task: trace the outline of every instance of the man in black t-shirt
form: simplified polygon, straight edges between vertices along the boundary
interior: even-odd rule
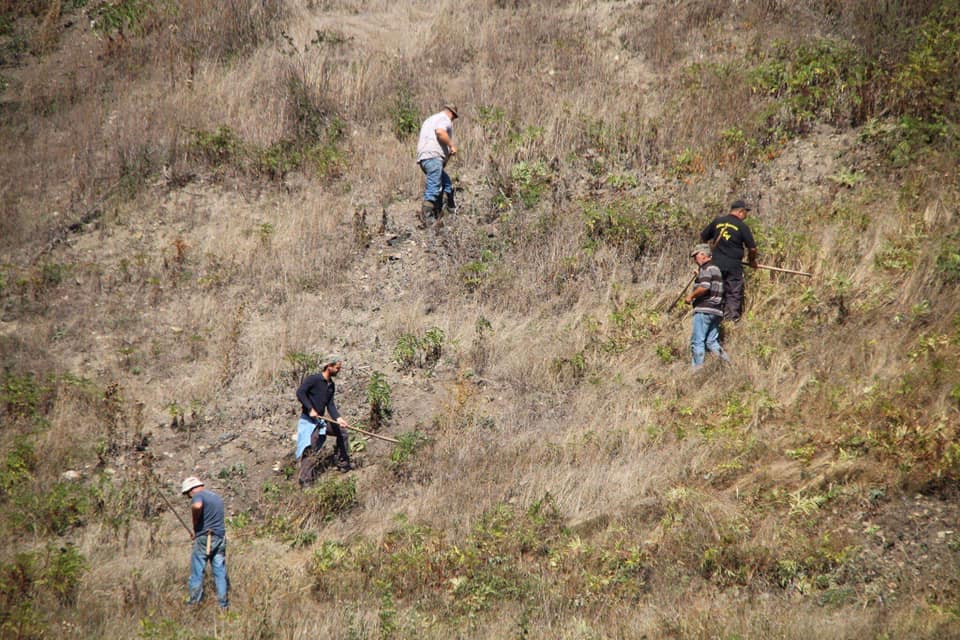
[[[715,218],[700,234],[701,241],[710,244],[713,250],[713,261],[723,274],[724,300],[724,319],[735,322],[739,320],[742,310],[744,294],[744,283],[742,266],[745,248],[747,252],[747,263],[756,269],[758,256],[756,243],[750,229],[744,222],[750,208],[744,200],[736,200],[731,205],[729,214]]]

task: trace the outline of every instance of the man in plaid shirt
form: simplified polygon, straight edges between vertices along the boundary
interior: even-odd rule
[[[690,254],[700,267],[691,293],[686,296],[685,301],[693,306],[693,327],[691,339],[692,365],[695,370],[703,366],[706,350],[715,353],[725,362],[730,361],[719,342],[719,331],[723,315],[724,292],[723,287],[723,277],[720,270],[712,261],[712,250],[708,244],[698,244]]]

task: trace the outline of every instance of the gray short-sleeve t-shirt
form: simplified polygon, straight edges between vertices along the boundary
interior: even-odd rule
[[[429,117],[422,125],[419,136],[417,148],[417,162],[427,159],[436,158],[446,158],[449,154],[449,149],[442,145],[437,138],[436,131],[443,128],[452,139],[452,121],[444,110]]]

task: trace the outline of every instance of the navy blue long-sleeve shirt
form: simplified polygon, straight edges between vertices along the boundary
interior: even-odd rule
[[[310,409],[314,409],[322,418],[325,409],[333,420],[339,420],[339,413],[334,401],[335,391],[335,384],[332,378],[328,380],[321,374],[314,374],[306,377],[297,391],[297,398],[301,402],[303,414],[309,416]]]

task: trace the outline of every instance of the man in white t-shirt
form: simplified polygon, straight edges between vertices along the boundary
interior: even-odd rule
[[[425,176],[425,187],[421,210],[419,215],[421,224],[425,226],[434,219],[440,217],[444,195],[446,198],[446,207],[451,213],[455,211],[455,204],[452,183],[444,168],[449,158],[458,153],[452,139],[452,121],[458,118],[457,107],[447,102],[442,110],[426,119],[421,126],[417,148],[417,162]]]

